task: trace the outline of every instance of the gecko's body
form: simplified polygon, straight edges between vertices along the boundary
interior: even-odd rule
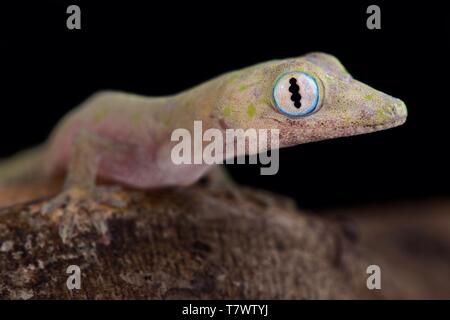
[[[47,176],[68,172],[63,195],[70,194],[73,189],[92,190],[81,194],[88,195],[96,189],[94,181],[98,178],[137,188],[148,189],[192,184],[207,172],[211,165],[175,165],[171,159],[171,150],[175,143],[171,139],[172,132],[179,128],[192,130],[195,119],[202,121],[203,129],[216,128],[223,131],[227,129],[278,129],[280,133],[279,144],[283,147],[314,141],[376,131],[400,125],[405,121],[407,112],[403,102],[353,79],[335,57],[321,53],[312,53],[299,58],[271,61],[222,75],[196,87],[173,96],[157,98],[145,97],[119,92],[102,92],[94,95],[64,118],[52,133],[40,156],[42,172]],[[282,83],[297,76],[301,99],[297,103],[316,104],[314,112],[299,116],[290,116],[291,112],[303,109],[293,106],[293,90]],[[56,202],[60,206],[61,194]],[[287,80],[282,79],[283,75],[288,75]]]

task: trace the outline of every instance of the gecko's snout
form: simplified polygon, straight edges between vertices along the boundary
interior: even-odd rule
[[[356,116],[355,123],[363,126],[372,131],[376,131],[390,128],[398,126],[404,123],[407,117],[407,108],[405,104],[402,100],[377,90],[371,88],[358,82],[354,82],[359,86],[355,87],[360,90],[359,94],[352,95],[352,102],[360,101],[354,106],[348,103],[349,107],[359,111],[354,115]]]
[[[388,106],[389,107],[384,107],[381,112],[383,113],[386,118],[385,118],[383,122],[385,122],[387,127],[393,127],[398,126],[402,124],[406,121],[407,115],[407,109],[405,104],[402,100],[395,98],[391,97],[391,101]]]
[[[402,100],[398,99],[396,99],[392,106],[393,112],[396,116],[396,117],[399,122],[399,124],[401,124],[405,122],[407,117],[407,109],[406,105]]]

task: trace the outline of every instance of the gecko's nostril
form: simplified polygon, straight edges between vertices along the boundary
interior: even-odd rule
[[[395,102],[392,107],[392,108],[395,114],[400,117],[406,117],[407,115],[407,109],[405,104],[402,100],[398,99],[397,98]]]
[[[406,116],[407,116],[407,112],[408,113],[406,105],[403,101],[399,99],[399,105],[400,113]]]
[[[396,99],[395,103],[392,106],[392,119],[396,126],[402,124],[406,121],[408,112],[405,103],[399,99]]]

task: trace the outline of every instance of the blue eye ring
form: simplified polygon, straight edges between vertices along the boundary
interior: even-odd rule
[[[304,71],[289,71],[278,76],[274,83],[272,90],[272,98],[274,102],[275,107],[283,114],[290,117],[303,117],[308,115],[315,111],[317,108],[319,100],[319,86],[317,82],[316,78],[309,73]],[[295,73],[304,75],[311,80],[315,90],[315,94],[314,99],[310,106],[307,107],[305,111],[299,112],[290,112],[285,110],[281,105],[277,99],[276,95],[276,91],[278,83],[282,78],[289,74],[295,74]]]

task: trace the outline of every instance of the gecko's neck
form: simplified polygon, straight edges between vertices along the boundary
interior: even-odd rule
[[[203,130],[207,130],[209,128],[221,128],[216,118],[217,98],[221,93],[223,82],[220,77],[212,81],[197,86],[182,92],[169,98],[167,101],[168,108],[166,110],[172,114],[171,120],[173,127],[178,128],[182,127],[191,130],[193,127],[194,121],[201,121],[202,123]]]

